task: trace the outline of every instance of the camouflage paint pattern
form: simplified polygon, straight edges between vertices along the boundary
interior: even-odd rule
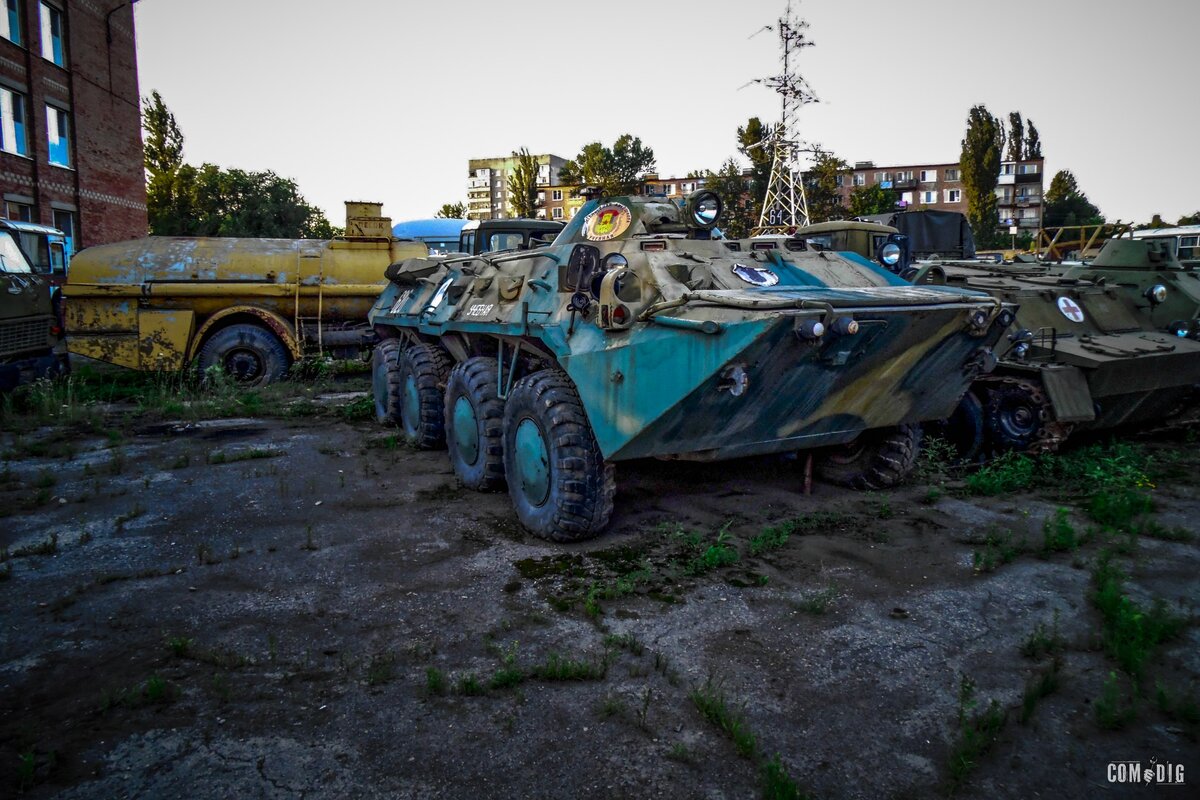
[[[794,450],[847,442],[869,429],[943,418],[951,413],[969,384],[988,365],[988,349],[1002,333],[1002,304],[984,294],[955,287],[913,287],[865,259],[789,246],[788,240],[726,241],[690,237],[679,207],[649,198],[621,197],[588,202],[550,247],[478,257],[435,257],[409,260],[388,270],[393,279],[369,314],[378,333],[442,343],[457,360],[499,347],[510,365],[515,350],[544,364],[557,363],[574,381],[604,457],[610,461],[644,457],[722,458]],[[610,265],[585,277],[573,271],[579,262]],[[801,329],[819,321],[828,330],[821,336],[806,339]],[[615,207],[625,209],[610,220],[599,217]],[[853,319],[857,333],[843,326]]]

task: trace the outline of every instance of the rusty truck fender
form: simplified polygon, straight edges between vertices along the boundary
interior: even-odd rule
[[[255,306],[245,305],[235,305],[212,314],[201,326],[194,335],[188,355],[189,361],[197,356],[204,340],[217,324],[233,316],[244,315],[253,317],[270,329],[280,339],[294,359],[301,359],[302,350],[292,325],[277,314]]]

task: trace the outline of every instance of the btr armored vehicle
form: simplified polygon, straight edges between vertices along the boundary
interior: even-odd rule
[[[1038,264],[997,264],[967,259],[914,262],[904,274],[918,285],[941,284],[978,290],[1020,307],[1011,328],[995,351],[1000,363],[992,373],[978,378],[942,431],[966,460],[1009,449],[1036,451],[1053,451],[1073,429],[1098,429],[1129,425],[1157,425],[1177,419],[1192,406],[1200,380],[1200,324],[1196,323],[1200,281],[1177,264],[1159,243],[1125,240],[1110,240],[1094,263],[1067,268]],[[829,235],[828,227],[861,223],[827,223],[820,233]],[[1158,310],[1170,300],[1175,303],[1167,314]],[[808,238],[806,228],[796,237]]]
[[[28,259],[10,229],[0,228],[0,391],[7,391],[28,380],[56,373],[61,363],[61,331],[51,298],[51,285],[45,277],[34,272]]]
[[[950,287],[913,287],[864,259],[814,251],[802,242],[723,241],[709,238],[722,209],[715,193],[691,194],[684,208],[651,198],[623,196],[589,201],[550,246],[473,256],[411,259],[388,267],[389,284],[369,314],[382,341],[373,354],[375,408],[381,421],[398,423],[411,442],[423,447],[447,446],[455,473],[467,487],[482,490],[507,488],[523,526],[555,541],[585,538],[603,529],[613,508],[613,463],[638,457],[717,459],[830,447],[821,469],[827,478],[867,488],[894,485],[911,469],[918,445],[919,423],[949,416],[970,383],[993,363],[990,348],[1013,319],[1012,310],[984,294]]]

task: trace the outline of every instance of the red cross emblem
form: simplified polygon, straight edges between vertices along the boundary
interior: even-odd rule
[[[1057,299],[1057,304],[1061,312],[1065,317],[1073,322],[1082,323],[1085,319],[1083,311],[1073,300],[1067,297],[1061,297]]]

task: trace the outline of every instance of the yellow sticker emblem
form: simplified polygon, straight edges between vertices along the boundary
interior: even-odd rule
[[[613,239],[624,233],[630,226],[632,219],[631,211],[625,206],[619,203],[609,203],[600,206],[588,215],[584,221],[584,236],[590,241],[605,241]]]

